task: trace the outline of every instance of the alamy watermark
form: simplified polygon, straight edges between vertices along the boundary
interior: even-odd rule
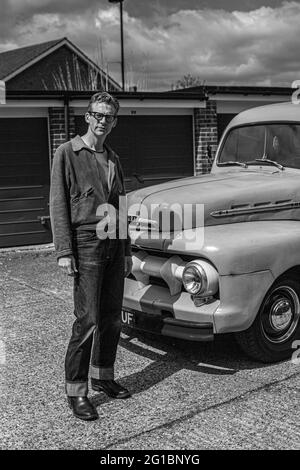
[[[6,86],[4,81],[0,80],[0,104],[2,105],[6,104]]]
[[[296,365],[300,365],[300,340],[294,340],[292,344],[292,349],[296,349],[295,350],[292,355],[292,359],[291,360],[292,364]]]
[[[166,239],[170,240],[183,241],[186,249],[201,248],[204,242],[204,204],[184,204],[176,203],[168,204],[164,203],[160,204],[157,203],[148,205],[142,204],[133,204],[127,208],[127,200],[126,196],[119,196],[119,208],[117,209],[109,203],[105,203],[98,206],[96,214],[100,219],[96,227],[96,232],[99,239],[103,240],[107,238],[114,239],[128,239],[128,226],[131,235],[139,238],[139,240],[154,239]]]
[[[291,99],[291,102],[296,105],[300,104],[300,80],[294,80],[291,85],[291,88],[296,90],[292,93]]]
[[[0,365],[4,365],[6,362],[6,353],[5,344],[3,340],[0,340]]]

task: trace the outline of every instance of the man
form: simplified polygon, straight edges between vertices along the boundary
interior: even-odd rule
[[[99,235],[98,227],[102,212],[98,210],[103,204],[110,205],[118,213],[120,196],[125,197],[124,179],[118,156],[105,144],[106,138],[116,125],[119,102],[107,92],[92,95],[85,117],[89,129],[82,137],[78,136],[58,148],[53,161],[50,194],[50,215],[55,247],[57,253],[58,265],[74,278],[74,313],[76,317],[65,359],[66,392],[69,405],[76,417],[85,420],[98,419],[97,410],[88,398],[88,373],[90,368],[92,390],[103,391],[108,395],[115,398],[130,398],[129,391],[114,381],[114,365],[120,333],[124,278],[131,270],[132,265],[129,237],[122,239],[118,235],[114,238],[107,236],[108,232]]]

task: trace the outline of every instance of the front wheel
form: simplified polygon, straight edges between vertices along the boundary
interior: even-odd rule
[[[276,362],[292,356],[293,350],[293,342],[300,337],[300,286],[292,277],[283,277],[276,281],[268,292],[261,306],[257,316],[251,327],[244,331],[235,334],[238,343],[245,353],[252,358],[264,362]]]

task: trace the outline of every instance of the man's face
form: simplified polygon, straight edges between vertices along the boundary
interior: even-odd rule
[[[93,103],[91,112],[86,113],[85,118],[86,121],[89,125],[89,129],[94,135],[98,137],[103,136],[101,137],[106,137],[116,125],[117,121],[116,117],[109,123],[109,116],[115,116],[116,112],[114,106],[109,104],[100,102],[101,103]],[[104,116],[99,119],[99,115],[92,113],[97,113],[108,116],[108,118],[104,117]]]

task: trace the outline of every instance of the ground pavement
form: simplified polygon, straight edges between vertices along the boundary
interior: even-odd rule
[[[58,269],[53,251],[33,250],[26,251],[0,251],[0,449],[161,449],[165,450],[240,449],[300,449],[299,411],[300,391],[300,366],[289,361],[271,365],[260,364],[250,360],[239,350],[231,335],[220,337],[213,343],[192,343],[123,330],[118,351],[116,373],[118,380],[133,392],[132,398],[122,401],[109,398],[102,393],[89,392],[101,418],[93,422],[84,422],[74,418],[66,403],[64,392],[64,356],[73,321],[72,302],[72,280]]]

